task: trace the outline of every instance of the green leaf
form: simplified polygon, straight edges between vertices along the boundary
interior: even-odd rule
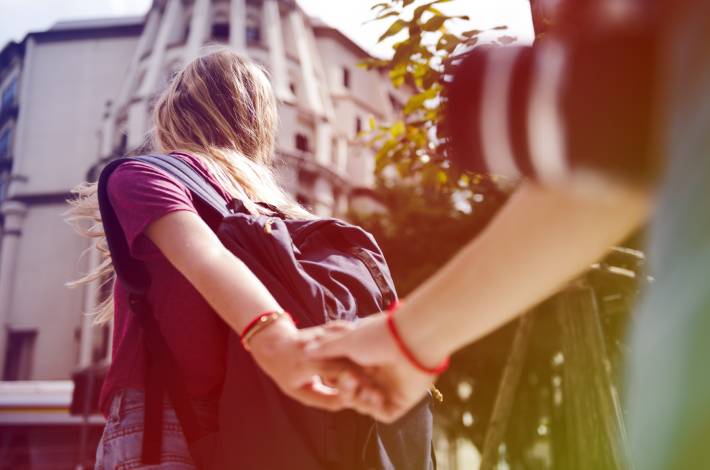
[[[422,30],[432,32],[439,30],[449,18],[445,16],[435,16],[430,19],[424,24],[422,26]]]
[[[405,125],[403,121],[398,121],[391,127],[390,132],[390,133],[394,139],[401,135],[405,132]]]
[[[389,61],[382,59],[370,58],[356,64],[358,67],[363,68],[368,70],[373,69],[382,69],[387,67],[391,64]]]
[[[392,83],[395,87],[400,87],[404,82],[405,77],[407,72],[406,64],[403,64],[396,66],[389,72],[389,76]]]
[[[437,172],[438,180],[439,184],[443,185],[447,183],[448,179],[448,176],[446,172],[442,170],[440,170]]]
[[[429,70],[425,76],[424,75],[422,86],[426,89],[430,88],[433,84],[438,82],[441,76],[441,73],[433,69],[429,68]]]
[[[380,9],[385,9],[390,7],[390,4],[386,2],[382,2],[374,5],[369,9],[372,11],[373,11],[379,8]]]
[[[441,36],[436,46],[436,50],[449,50],[450,45],[457,46],[461,41],[456,35],[448,33],[446,33]]]
[[[400,32],[404,27],[408,25],[408,23],[402,19],[398,19],[390,25],[390,26],[378,39],[378,43],[382,42],[383,40],[396,34]]]
[[[365,24],[372,22],[377,21],[390,17],[399,15],[399,13],[395,11],[385,11],[387,12],[383,12],[375,18],[368,21]]]
[[[431,7],[434,5],[449,2],[453,0],[436,0],[420,6],[414,10],[413,21],[418,21],[424,13],[428,11],[433,13],[436,15],[441,15],[442,13],[438,10]]]
[[[423,107],[425,102],[436,97],[438,94],[439,89],[433,87],[425,91],[411,96],[405,106],[403,111],[405,115],[408,115]]]
[[[399,65],[410,58],[415,48],[415,44],[407,41],[401,43],[395,48],[396,50],[391,62],[395,66]]]
[[[468,38],[470,38],[474,36],[480,35],[483,31],[478,29],[474,29],[472,30],[466,31],[462,33],[462,35]]]

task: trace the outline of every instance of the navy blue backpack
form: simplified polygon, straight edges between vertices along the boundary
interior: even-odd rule
[[[127,242],[106,194],[109,175],[122,163],[137,160],[161,169],[183,183],[192,193],[199,213],[230,251],[244,262],[269,290],[282,307],[291,313],[301,327],[316,326],[335,319],[351,321],[386,309],[397,297],[385,259],[373,237],[362,229],[337,219],[299,220],[288,219],[271,206],[264,205],[273,215],[251,215],[237,199],[227,204],[213,186],[187,162],[168,155],[148,155],[111,161],[98,178],[100,210],[115,271],[129,293],[129,305],[144,329],[148,361],[143,462],[152,465],[160,462],[163,392],[171,399],[196,465],[203,470],[229,469],[250,470],[432,470],[435,466],[432,445],[432,419],[429,397],[395,424],[385,425],[352,411],[328,412],[304,406],[283,394],[243,347],[237,334],[229,333],[227,370],[219,402],[219,428],[217,432],[204,430],[197,419],[174,359],[160,331],[145,295],[151,280],[143,264],[130,256]]]

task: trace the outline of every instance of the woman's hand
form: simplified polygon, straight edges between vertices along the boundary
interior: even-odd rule
[[[387,327],[385,314],[378,314],[360,320],[356,325],[340,322],[331,323],[325,326],[322,334],[316,335],[306,346],[306,353],[312,360],[331,360],[339,358],[351,361],[361,367],[369,380],[368,383],[361,383],[362,376],[353,377],[359,382],[354,391],[343,404],[364,414],[368,414],[380,421],[390,423],[402,416],[424,398],[436,377],[421,372],[412,366],[399,349]]]
[[[356,382],[353,377],[359,374],[350,363],[342,359],[328,360],[313,359],[306,356],[304,350],[305,343],[316,339],[323,334],[322,328],[313,328],[306,330],[299,330],[288,320],[281,318],[254,336],[249,343],[249,349],[258,364],[274,381],[284,393],[306,405],[333,411],[337,411],[346,407],[352,401],[351,392]],[[325,384],[337,384],[339,389],[333,388]]]

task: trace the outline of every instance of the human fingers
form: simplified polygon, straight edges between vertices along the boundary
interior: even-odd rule
[[[291,397],[308,406],[322,409],[333,412],[342,410],[346,407],[342,400],[342,396],[339,391],[330,388],[317,381],[314,381],[295,389],[286,392]]]
[[[327,386],[337,389],[341,396],[343,402],[346,406],[351,407],[356,403],[356,397],[364,392],[377,403],[383,402],[385,393],[378,381],[374,376],[374,371],[371,369],[363,368],[345,359],[334,359],[336,360],[319,361],[316,371]]]

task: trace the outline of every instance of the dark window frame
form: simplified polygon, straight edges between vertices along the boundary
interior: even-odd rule
[[[11,153],[12,137],[12,128],[8,126],[8,127],[1,131],[0,132],[0,159],[9,158]]]
[[[38,332],[35,328],[31,330],[10,330],[7,334],[8,336],[5,354],[5,362],[3,374],[3,381],[31,380],[32,373],[34,354]]]
[[[342,81],[344,88],[349,89],[351,89],[352,83],[352,78],[350,69],[347,67],[343,67],[342,70]]]
[[[311,152],[310,145],[310,140],[306,134],[300,133],[295,133],[295,148],[300,151],[305,152]]]
[[[212,41],[213,40],[224,42],[229,42],[231,31],[231,25],[227,22],[214,22],[210,32]]]
[[[18,83],[19,82],[18,77],[14,77],[9,83],[2,91],[0,102],[0,110],[8,109],[14,105],[17,101]]]
[[[245,29],[245,33],[246,41],[247,45],[256,45],[261,43],[262,41],[261,29],[260,25],[250,25],[248,24]]]

